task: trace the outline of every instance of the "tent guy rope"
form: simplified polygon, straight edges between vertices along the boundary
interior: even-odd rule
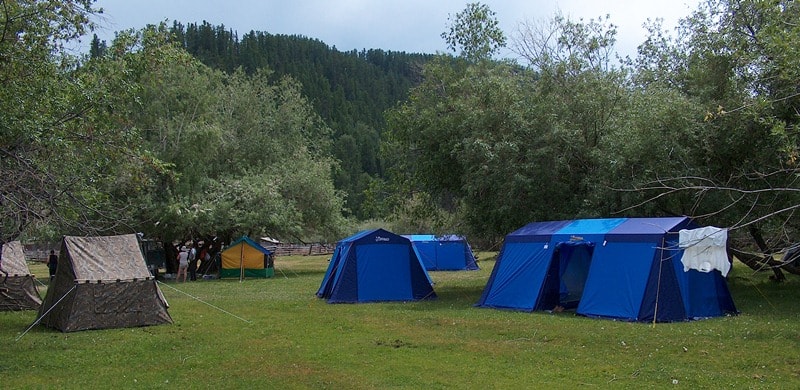
[[[14,341],[19,341],[26,334],[35,326],[39,324],[43,318],[59,305],[60,302],[65,298],[73,291],[77,288],[77,284],[76,284],[61,297],[44,313],[40,316],[21,334]]]
[[[162,286],[168,287],[173,290],[181,293],[192,298],[213,308],[240,320],[249,324],[252,324],[252,322],[236,315],[216,306],[204,301],[197,297],[187,293],[169,285],[159,281],[158,284]]]

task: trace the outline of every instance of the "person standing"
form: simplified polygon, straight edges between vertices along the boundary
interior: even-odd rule
[[[189,278],[192,282],[196,280],[197,263],[198,260],[197,255],[196,246],[193,242],[189,250],[188,255],[188,259],[189,264],[188,266]]]
[[[198,270],[200,272],[201,278],[206,274],[209,267],[208,263],[210,259],[209,250],[209,244],[203,244],[199,253],[198,258],[199,263]]]
[[[189,264],[188,257],[189,253],[186,247],[182,247],[177,257],[178,263],[178,269],[176,278],[176,282],[181,282],[181,276],[183,276],[183,282],[185,282],[187,275],[187,271]]]
[[[55,253],[54,250],[51,250],[46,264],[47,264],[49,272],[49,275],[51,280],[54,278],[57,267],[58,261],[58,257]]]

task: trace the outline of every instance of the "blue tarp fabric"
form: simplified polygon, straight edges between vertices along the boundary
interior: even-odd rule
[[[347,303],[393,301],[407,301],[436,298],[431,281],[408,239],[382,229],[358,232],[338,242],[325,275],[316,295],[330,303]]]
[[[707,273],[691,270],[684,272],[680,260],[682,252],[677,243],[679,229],[698,227],[691,219],[684,217],[634,218],[592,219],[568,221],[535,222],[518,229],[507,236],[489,280],[476,306],[526,311],[550,310],[558,306],[569,308],[575,307],[578,315],[633,321],[655,321],[659,322],[682,321],[737,313],[725,279],[718,271]]]
[[[464,237],[455,235],[448,235],[438,236],[427,234],[416,234],[414,235],[402,235],[410,240],[415,251],[427,271],[479,270],[474,255],[468,242]]]

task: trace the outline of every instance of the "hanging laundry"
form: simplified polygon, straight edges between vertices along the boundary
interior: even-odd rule
[[[726,276],[730,269],[731,265],[728,259],[726,250],[727,234],[727,229],[710,226],[696,229],[684,229],[679,231],[679,245],[684,251],[681,261],[684,266],[684,273],[690,269],[695,269],[702,272],[710,272],[715,269],[719,270],[723,276]]]

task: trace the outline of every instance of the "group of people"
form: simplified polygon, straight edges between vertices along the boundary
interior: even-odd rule
[[[197,280],[198,262],[207,270],[211,267],[212,253],[214,253],[214,248],[213,244],[206,244],[201,241],[197,243],[191,243],[181,246],[178,252],[176,259],[178,263],[176,278],[176,282],[186,282],[188,280],[193,281]]]

